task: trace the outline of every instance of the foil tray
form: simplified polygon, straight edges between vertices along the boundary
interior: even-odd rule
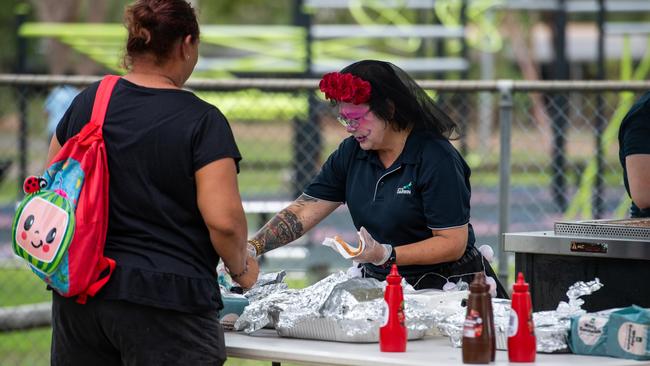
[[[556,235],[560,235],[572,237],[593,237],[615,239],[622,239],[650,241],[650,218],[634,218],[636,219],[604,220],[590,220],[570,222],[556,222],[554,226],[554,231]]]
[[[371,331],[364,334],[359,334],[351,336],[345,333],[343,329],[337,324],[336,320],[328,318],[314,318],[302,321],[289,328],[280,328],[276,327],[276,330],[280,336],[286,337],[308,339],[343,342],[358,343],[377,343],[379,340],[379,328],[373,327]],[[427,330],[414,330],[408,329],[408,339],[411,340],[419,339],[425,336]]]

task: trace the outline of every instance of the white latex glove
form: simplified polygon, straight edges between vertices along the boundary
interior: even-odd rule
[[[331,247],[340,253],[344,258],[353,260],[358,263],[371,263],[377,265],[383,265],[388,259],[392,251],[392,247],[388,244],[382,244],[373,239],[364,227],[361,227],[360,231],[358,232],[359,240],[357,247],[353,247],[341,238],[337,236],[333,238],[325,238],[322,244]]]
[[[382,244],[378,242],[368,233],[363,225],[358,233],[361,242],[364,247],[361,253],[354,257],[354,260],[360,263],[371,263],[378,266],[384,264],[389,258],[392,251],[392,246],[388,244]]]

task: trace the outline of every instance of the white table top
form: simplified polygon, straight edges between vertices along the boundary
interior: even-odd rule
[[[448,339],[443,337],[432,337],[408,342],[406,353],[380,353],[378,343],[347,343],[285,338],[279,337],[275,331],[265,329],[250,335],[237,332],[225,332],[225,339],[228,356],[249,359],[299,363],[330,365],[370,365],[374,366],[413,365],[463,365],[461,349],[452,347]],[[583,356],[570,354],[541,354],[537,353],[535,365],[563,366],[568,365],[587,365],[591,366],[610,365],[650,365],[650,362],[644,362],[606,357]],[[507,351],[496,351],[496,362],[489,365],[527,365],[522,363],[508,363]]]

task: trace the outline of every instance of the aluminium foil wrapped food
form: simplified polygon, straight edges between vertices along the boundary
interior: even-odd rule
[[[449,337],[452,346],[458,348],[462,346],[462,333],[464,321],[465,321],[467,308],[459,305],[456,312],[436,321],[437,328],[440,334]],[[507,349],[507,337],[511,305],[510,300],[495,298],[492,301],[494,320],[496,343],[496,348],[502,350]]]
[[[567,292],[568,302],[561,301],[556,310],[536,312],[532,314],[535,329],[537,352],[544,353],[564,353],[569,352],[568,339],[568,334],[570,326],[570,320],[572,316],[584,314],[585,310],[581,307],[584,303],[581,297],[592,293],[603,287],[597,277],[594,281],[586,282],[580,281],[569,287]],[[492,298],[497,349],[506,350],[511,306],[510,300]],[[462,347],[462,329],[465,318],[466,308],[462,306],[456,313],[450,314],[444,318],[437,321],[436,325],[441,335],[449,336],[452,347]]]
[[[243,294],[249,302],[253,302],[257,300],[265,297],[272,293],[273,293],[288,289],[288,285],[283,282],[287,272],[283,271],[261,274],[260,274],[254,286],[248,291]]]
[[[337,272],[309,287],[299,290],[283,290],[251,303],[244,312],[235,325],[235,329],[251,333],[264,327],[273,326],[281,336],[350,342],[377,342],[379,330],[386,316],[387,309],[383,297],[384,284],[376,280],[367,278],[352,278],[344,272]],[[423,337],[427,330],[433,326],[434,317],[423,303],[405,296],[405,313],[409,339],[415,339]]]
[[[543,311],[533,313],[533,319],[535,326],[535,332],[537,339],[537,351],[543,353],[566,353],[571,352],[568,345],[569,337],[570,321],[573,316],[581,315],[587,312],[581,307],[584,303],[582,296],[589,295],[603,287],[603,285],[597,277],[592,281],[586,282],[580,281],[569,287],[567,293],[568,302],[561,301],[555,311]]]

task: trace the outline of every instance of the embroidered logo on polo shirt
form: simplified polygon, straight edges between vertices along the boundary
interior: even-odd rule
[[[412,192],[411,190],[412,186],[412,182],[409,182],[409,183],[405,185],[402,187],[397,188],[397,190],[396,194],[400,195],[401,194],[406,194],[410,195]]]

